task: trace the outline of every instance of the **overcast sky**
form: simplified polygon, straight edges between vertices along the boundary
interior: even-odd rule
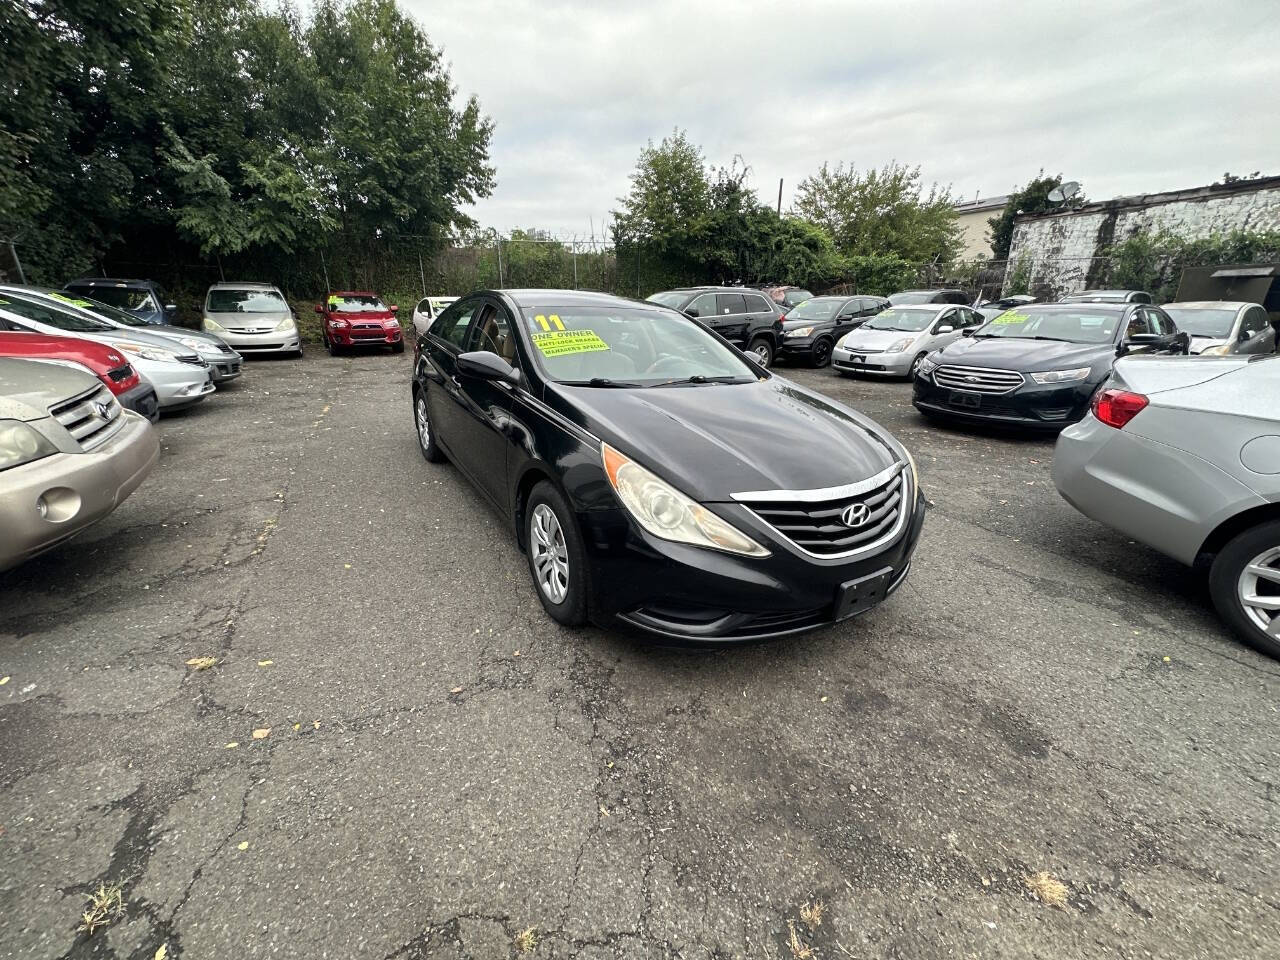
[[[471,213],[486,227],[545,227],[566,236],[596,228],[625,192],[640,149],[680,126],[717,166],[742,155],[762,198],[776,199],[778,178],[784,178],[784,210],[795,184],[825,161],[877,166],[892,159],[920,166],[925,180],[949,184],[957,197],[1002,195],[1044,169],[1082,182],[1090,199],[1205,185],[1225,173],[1280,173],[1280,25],[1275,0],[1031,3],[883,2],[633,2],[625,5],[571,0],[400,0],[444,51],[461,94],[474,93],[497,125],[492,147],[498,188]]]

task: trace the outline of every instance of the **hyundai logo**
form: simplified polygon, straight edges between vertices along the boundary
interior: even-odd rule
[[[849,527],[859,527],[865,524],[870,518],[871,510],[865,503],[858,502],[851,504],[842,511],[841,516],[842,522]]]

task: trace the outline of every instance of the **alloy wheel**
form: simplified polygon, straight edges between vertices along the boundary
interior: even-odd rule
[[[424,450],[429,449],[431,440],[430,424],[425,397],[419,394],[416,404],[416,417],[418,433],[420,444]]]
[[[813,352],[813,359],[815,367],[824,367],[830,359],[831,351],[831,344],[825,340],[820,340],[815,346]]]
[[[1268,636],[1280,639],[1280,547],[1273,547],[1254,557],[1242,570],[1237,581],[1237,598],[1247,619]]]
[[[767,343],[762,341],[754,346],[752,350],[760,359],[760,366],[767,368],[772,357],[772,352]]]
[[[530,545],[538,587],[553,604],[563,603],[568,592],[569,582],[568,552],[561,526],[554,511],[546,503],[539,503],[533,509],[530,522]]]

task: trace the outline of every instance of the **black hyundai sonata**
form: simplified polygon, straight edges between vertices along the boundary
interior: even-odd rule
[[[857,615],[880,602],[905,581],[925,512],[912,459],[896,438],[862,415],[771,374],[694,319],[660,306],[605,295],[553,290],[508,290],[473,293],[445,309],[419,341],[411,390],[419,445],[428,461],[450,460],[511,522],[545,610],[561,624],[621,624],[676,643],[713,643],[765,639],[796,633]]]

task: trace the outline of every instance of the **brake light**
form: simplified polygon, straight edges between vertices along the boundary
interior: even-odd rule
[[[1147,396],[1114,388],[1102,390],[1094,396],[1091,406],[1094,416],[1103,423],[1120,430],[1149,404]]]

